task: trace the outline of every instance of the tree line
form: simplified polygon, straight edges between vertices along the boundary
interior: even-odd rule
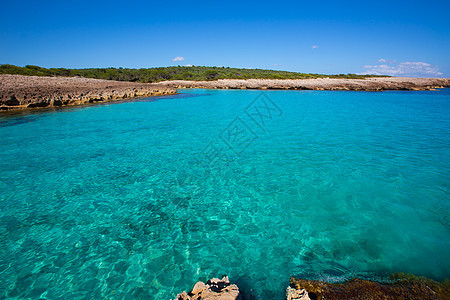
[[[203,80],[232,79],[290,79],[329,78],[339,78],[362,79],[369,77],[377,77],[380,75],[365,75],[347,74],[329,75],[306,73],[258,69],[247,69],[224,67],[184,66],[178,66],[134,69],[128,68],[92,68],[78,69],[56,68],[44,68],[33,65],[27,65],[24,67],[6,64],[0,65],[0,74],[12,74],[33,76],[72,77],[79,77],[122,81],[126,81],[147,83],[164,81],[169,80],[192,80],[196,81]]]

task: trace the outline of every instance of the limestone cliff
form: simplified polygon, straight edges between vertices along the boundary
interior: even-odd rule
[[[54,107],[108,101],[131,98],[155,96],[172,94],[176,94],[176,89],[172,87],[155,84],[146,84],[142,83],[111,81],[95,79],[79,78],[55,77],[46,77],[11,75],[0,75],[0,110],[13,110],[29,108],[48,107]]]

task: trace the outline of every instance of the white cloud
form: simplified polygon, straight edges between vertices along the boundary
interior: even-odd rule
[[[390,60],[382,58],[377,61],[380,63],[384,63],[393,64],[397,62],[394,60]]]
[[[194,65],[190,64],[186,64],[185,67],[192,67]]]
[[[365,65],[364,68],[366,69],[365,72],[359,74],[389,75],[394,76],[400,76],[407,77],[405,76],[418,77],[422,76],[425,77],[440,76],[444,74],[439,71],[439,67],[423,62],[402,62],[398,64],[394,65],[389,60],[381,59],[377,62],[386,62],[389,64],[369,65]]]
[[[184,57],[178,56],[174,58],[171,60],[175,62],[178,61],[183,61],[186,59]]]
[[[316,49],[320,46],[314,45],[310,48],[315,49]]]

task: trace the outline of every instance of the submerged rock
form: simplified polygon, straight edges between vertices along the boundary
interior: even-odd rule
[[[228,277],[224,276],[222,279],[214,278],[207,281],[206,284],[202,282],[197,282],[189,293],[184,292],[177,295],[177,300],[214,300],[242,300],[241,294],[237,285],[230,283]]]
[[[310,300],[331,299],[365,299],[369,300],[388,299],[450,299],[450,284],[447,282],[443,284],[427,278],[399,273],[391,275],[390,282],[384,284],[372,281],[364,280],[356,278],[344,283],[327,283],[319,281],[300,279],[291,277],[290,281],[291,289],[302,290],[306,290]],[[302,298],[287,298],[290,299],[304,299]]]

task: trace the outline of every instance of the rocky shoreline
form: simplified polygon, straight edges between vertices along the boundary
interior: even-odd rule
[[[270,89],[305,90],[343,90],[366,91],[401,90],[434,90],[439,88],[450,87],[450,79],[438,78],[419,78],[383,77],[360,79],[347,79],[325,78],[289,80],[279,79],[227,79],[212,81],[168,81],[150,84],[120,81],[114,81],[76,77],[47,77],[12,75],[0,75],[0,112],[37,108],[80,105],[88,103],[102,102],[133,98],[176,94],[178,88],[234,89],[257,89],[266,90]]]
[[[450,87],[450,79],[444,78],[418,78],[396,77],[376,77],[378,78],[355,79],[322,78],[312,79],[298,79],[294,80],[284,79],[247,79],[243,80],[237,79],[224,79],[213,81],[167,81],[158,84],[176,88],[196,88],[219,89],[264,89],[311,90],[343,90],[366,91],[401,90],[434,90],[439,88]]]
[[[391,299],[404,299],[441,300],[450,299],[450,284],[447,282],[442,283],[423,277],[419,277],[409,274],[393,273],[387,283],[383,283],[355,278],[343,283],[328,283],[320,281],[301,279],[290,277],[290,284],[286,290],[286,300],[316,300],[327,299],[331,300],[350,299],[382,300]],[[190,292],[184,292],[177,295],[176,300],[240,300],[247,299],[246,295],[242,293],[237,285],[230,283],[229,278],[225,275],[222,279],[214,278],[209,280],[205,283],[200,281],[196,283]]]
[[[155,84],[149,84],[119,81],[113,81],[72,77],[46,77],[13,75],[0,75],[0,111],[6,111],[48,107],[55,107],[79,105],[90,103],[111,101],[132,98],[176,94],[176,89],[172,87]]]

